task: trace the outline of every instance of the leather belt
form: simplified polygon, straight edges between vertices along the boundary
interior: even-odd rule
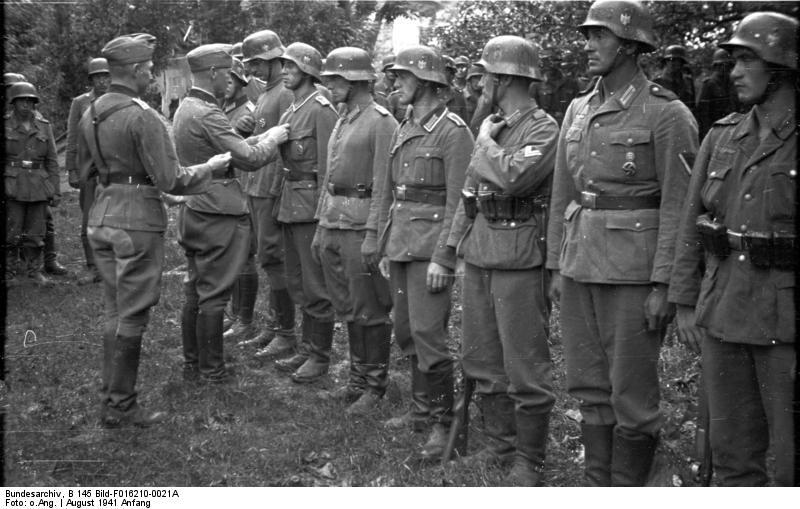
[[[107,186],[111,184],[138,185],[146,185],[150,186],[154,185],[149,175],[132,175],[110,174],[100,175],[99,181],[102,185]]]
[[[291,170],[287,168],[283,168],[284,176],[287,181],[317,181],[317,172],[313,171],[307,171]]]
[[[397,185],[394,190],[394,195],[395,199],[403,201],[411,201],[442,206],[446,204],[446,190],[441,190],[426,188],[420,188],[403,185]]]
[[[771,232],[749,232],[745,233],[728,230],[727,235],[728,244],[732,250],[741,251],[750,251],[755,243],[761,242],[765,245],[771,247],[778,247],[785,249],[792,250],[796,248],[796,236],[791,234],[775,234]]]
[[[21,160],[23,161],[15,161],[11,160],[13,161],[8,161],[5,163],[9,166],[22,168],[27,169],[42,169],[44,166],[43,162],[39,161]]]
[[[618,196],[600,195],[591,192],[581,191],[580,202],[581,206],[585,208],[596,209],[624,210],[649,209],[656,209],[660,208],[661,197],[657,195],[655,196]]]
[[[339,185],[329,182],[327,188],[328,192],[332,195],[339,196],[343,196],[353,198],[370,198],[372,195],[372,189],[364,184],[358,184],[354,186],[345,186]]]

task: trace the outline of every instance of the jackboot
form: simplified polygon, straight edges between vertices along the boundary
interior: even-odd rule
[[[630,433],[623,435],[619,429],[615,429],[613,439],[613,453],[611,467],[611,483],[613,487],[624,486],[645,486],[648,479],[658,440],[654,437],[648,435],[640,434],[632,437]]]
[[[429,413],[433,426],[427,441],[422,448],[421,455],[423,459],[440,459],[446,446],[449,432],[453,417],[454,390],[453,373],[453,366],[451,361],[446,361],[432,368],[430,372],[425,374],[428,390]]]
[[[232,372],[225,365],[222,333],[223,311],[206,312],[199,310],[197,314],[196,329],[198,348],[198,362],[201,380],[213,384],[220,384],[232,381]]]
[[[537,414],[524,410],[516,410],[516,450],[512,468],[505,480],[507,486],[525,486],[534,487],[540,485],[545,460],[549,426],[549,412]]]
[[[348,399],[356,400],[366,390],[367,384],[365,370],[365,366],[367,362],[367,357],[365,331],[364,327],[359,325],[354,322],[347,322],[349,354],[350,360],[346,395]]]
[[[223,334],[224,339],[247,338],[254,334],[255,330],[253,323],[253,313],[258,291],[258,278],[257,274],[241,274],[236,282],[234,290],[234,312],[237,319]]]
[[[26,246],[22,248],[22,255],[25,267],[25,271],[28,279],[33,281],[35,284],[43,286],[49,286],[53,285],[53,281],[44,275],[42,271],[42,247],[36,247]]]
[[[48,210],[47,216],[45,237],[44,238],[44,271],[49,274],[54,275],[65,275],[69,273],[68,269],[59,263],[57,259],[57,251],[55,243],[55,234],[52,216]]]
[[[274,327],[269,327],[254,338],[239,344],[246,344],[255,343],[263,346],[254,356],[267,358],[282,356],[294,350],[296,346],[296,341],[294,332],[295,324],[295,306],[287,289],[270,291],[270,301],[271,313],[275,315],[275,322]]]
[[[293,382],[298,383],[310,383],[315,381],[327,374],[329,368],[333,337],[334,321],[321,321],[314,318],[311,324],[311,328],[308,342],[309,346],[309,353],[308,357],[304,362],[291,376]]]
[[[116,337],[115,329],[111,328],[107,328],[103,333],[102,337],[103,347],[103,356],[101,370],[101,384],[100,393],[101,401],[104,401],[107,395],[110,381],[110,377],[113,370],[114,352],[115,351]]]
[[[301,336],[299,340],[292,356],[275,362],[275,367],[280,371],[292,373],[305,363],[309,356],[310,343],[309,339],[312,333],[312,329],[314,320],[311,316],[304,312],[301,324]],[[277,342],[277,337],[275,338],[266,349],[268,349]]]
[[[516,430],[515,402],[505,393],[482,395],[477,402],[478,406],[481,410],[482,417],[484,424],[484,431],[489,444],[474,454],[461,458],[460,462],[467,467],[474,468],[480,465],[502,465],[510,463],[514,459]]]
[[[183,306],[181,318],[181,331],[184,361],[182,372],[184,381],[190,382],[194,382],[198,381],[200,377],[199,366],[199,354],[197,332],[197,324],[198,310],[196,298],[194,300],[185,302]]]
[[[413,355],[408,358],[411,365],[411,401],[408,409],[404,414],[390,419],[384,422],[385,427],[391,429],[395,429],[411,427],[414,432],[420,432],[427,429],[430,411],[428,401],[428,386],[426,376],[419,369],[417,355]]]
[[[584,447],[585,463],[585,473],[586,485],[592,487],[606,487],[611,486],[611,469],[613,445],[613,435],[614,425],[592,425],[581,422],[582,440]]]
[[[366,357],[366,362],[363,370],[366,382],[367,389],[373,392],[380,397],[384,395],[388,386],[388,369],[390,358],[391,338],[392,324],[377,324],[369,326],[361,326],[364,341]]]

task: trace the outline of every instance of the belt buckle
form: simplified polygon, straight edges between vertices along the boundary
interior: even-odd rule
[[[32,162],[34,161],[26,160],[22,160],[21,163],[21,167],[27,169],[33,168],[34,163]]]
[[[404,200],[405,200],[406,190],[407,189],[405,184],[401,184],[403,185],[398,185],[395,190],[397,199]]]
[[[590,208],[596,208],[596,201],[598,194],[586,191],[581,191],[581,205]]]
[[[735,244],[734,249],[741,251],[747,251],[747,246],[745,241],[745,237],[743,233],[728,230],[728,235],[729,239],[735,239],[733,243]]]

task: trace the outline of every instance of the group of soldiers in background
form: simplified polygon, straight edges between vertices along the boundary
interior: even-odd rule
[[[447,347],[452,284],[459,264],[463,266],[463,331],[459,359],[483,417],[486,447],[459,460],[465,465],[509,464],[508,485],[541,484],[554,393],[547,333],[550,301],[559,303],[568,393],[579,401],[588,485],[637,486],[646,483],[662,426],[657,365],[667,325],[677,313],[678,337],[701,352],[711,420],[710,437],[718,483],[728,485],[766,485],[766,450],[773,444],[776,485],[793,484],[793,413],[796,127],[794,115],[797,20],[768,11],[748,15],[714,55],[714,73],[702,85],[697,103],[684,71],[685,49],[668,46],[664,76],[650,82],[638,65],[639,55],[657,50],[650,13],[636,0],[596,0],[582,25],[591,82],[580,89],[554,65],[542,69],[538,48],[525,38],[503,35],[487,41],[479,62],[450,58],[427,46],[414,46],[384,60],[380,82],[366,50],[343,46],[324,56],[305,42],[285,45],[272,30],[257,31],[238,44],[206,44],[187,53],[194,86],[174,112],[172,131],[140,97],[152,79],[153,36],[133,33],[110,41],[90,66],[94,89],[73,101],[67,157],[71,185],[80,187],[87,262],[106,289],[102,422],[107,427],[155,424],[168,416],[146,411],[137,403],[135,383],[147,313],[159,298],[167,204],[179,205],[178,234],[187,258],[182,328],[184,380],[192,384],[224,384],[237,380],[223,353],[224,339],[255,346],[254,357],[271,360],[296,383],[313,383],[329,371],[335,317],[346,323],[350,360],[347,383],[333,392],[353,417],[372,413],[387,390],[391,334],[411,367],[411,401],[406,412],[385,422],[386,428],[430,431],[419,452],[426,460],[443,456],[454,414],[454,361]],[[6,186],[9,244],[40,249],[45,207],[58,195],[52,130],[34,107],[37,98],[33,84],[16,83],[8,90]],[[266,329],[258,329],[254,321],[260,266],[270,287]],[[296,305],[303,313],[296,332]]]

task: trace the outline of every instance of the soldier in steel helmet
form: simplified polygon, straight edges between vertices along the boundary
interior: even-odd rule
[[[78,124],[81,118],[91,103],[106,92],[110,83],[111,79],[107,61],[103,58],[92,58],[88,65],[88,73],[92,87],[89,91],[74,98],[71,104],[67,125],[67,133],[65,166],[68,173],[70,186],[79,189],[79,201],[82,213],[81,232],[80,236],[84,251],[88,273],[78,279],[78,284],[89,284],[103,281],[95,264],[93,255],[87,234],[88,215],[92,205],[97,184],[97,178],[86,179],[84,187],[80,185],[80,170],[77,165],[77,154]]]
[[[191,197],[187,200],[179,221],[180,243],[187,257],[187,276],[184,282],[186,298],[182,316],[182,333],[184,360],[183,373],[186,380],[199,380],[210,383],[224,383],[232,380],[231,372],[225,365],[223,354],[223,313],[235,282],[250,255],[251,246],[250,237],[251,225],[247,199],[232,167],[213,173],[211,183],[205,192]],[[177,110],[173,121],[176,150],[182,165],[196,164],[214,152],[231,152],[233,166],[240,171],[258,171],[263,165],[277,157],[278,146],[288,138],[287,126],[277,125],[256,137],[246,140],[235,132],[230,122],[218,105],[218,98],[224,96],[232,67],[231,46],[226,44],[207,44],[194,49],[185,56],[192,74],[192,88]]]
[[[661,85],[676,94],[683,103],[693,111],[695,106],[695,94],[694,85],[691,77],[691,73],[687,76],[688,61],[686,47],[679,45],[670,45],[665,50],[661,59],[662,67],[662,71],[661,75],[653,79],[653,82]]]
[[[369,88],[375,76],[368,53],[361,48],[343,47],[331,51],[327,56],[321,75],[335,102],[344,108],[328,142],[328,167],[316,215],[319,221],[312,245],[312,252],[320,261],[331,300],[338,314],[347,326],[350,355],[349,377],[346,386],[334,393],[351,404],[345,412],[350,415],[365,414],[373,411],[387,388],[391,332],[391,298],[388,283],[378,270],[379,258],[377,246],[377,207],[384,183],[389,152],[389,144],[397,123],[387,110],[373,101]],[[295,375],[311,379],[326,372],[330,353],[328,349],[328,357],[308,360]]]
[[[453,83],[457,70],[454,58],[447,55],[443,55],[445,63],[445,74],[449,85],[447,89],[442,89],[443,98],[448,109],[466,121],[466,106],[465,99],[461,90],[456,88]]]
[[[447,110],[441,91],[449,91],[443,58],[436,50],[423,46],[413,46],[398,53],[395,63],[389,69],[396,73],[400,104],[409,108],[408,113],[392,137],[387,178],[379,199],[379,252],[383,255],[381,271],[390,281],[393,298],[395,338],[402,353],[409,358],[412,371],[412,403],[408,413],[386,422],[388,427],[409,426],[420,429],[433,425],[430,434],[421,451],[423,458],[439,458],[446,444],[447,430],[452,420],[453,388],[453,361],[447,346],[451,290],[456,262],[455,248],[446,244],[458,201],[474,140],[462,118]]]
[[[465,121],[470,125],[482,94],[482,83],[483,69],[481,65],[471,64],[466,75],[466,83],[463,90],[465,99],[466,111],[466,117]]]
[[[24,274],[35,283],[45,285],[53,283],[42,272],[42,263],[45,240],[46,217],[48,204],[55,204],[60,196],[59,188],[60,182],[54,136],[49,121],[36,111],[39,95],[33,84],[23,81],[12,82],[7,89],[7,98],[11,109],[5,115],[5,171],[4,175],[6,224],[7,266],[8,285],[12,286],[19,281],[15,276]],[[6,83],[14,78],[6,75]]]
[[[454,59],[455,68],[455,72],[453,80],[453,86],[458,92],[463,92],[467,84],[467,74],[471,64],[469,58],[463,54]]]
[[[266,83],[256,76],[251,76],[246,65],[242,72],[242,76],[247,79],[247,80],[244,86],[244,91],[250,101],[255,104],[266,89]],[[243,41],[233,44],[232,57],[242,61],[244,60],[243,45]]]
[[[482,54],[484,94],[499,111],[482,122],[467,173],[462,197],[448,241],[464,257],[463,306],[461,358],[465,378],[474,380],[489,442],[485,448],[464,460],[467,464],[514,462],[506,480],[508,485],[535,486],[541,482],[549,425],[549,416],[555,400],[552,383],[550,354],[547,339],[548,316],[546,279],[544,274],[546,217],[558,135],[558,124],[529,95],[530,82],[541,80],[538,50],[531,41],[515,36],[500,36],[487,41]]]
[[[709,408],[711,454],[716,481],[723,486],[765,486],[770,480],[777,486],[795,486],[795,426],[792,405],[796,373],[796,330],[795,291],[797,263],[796,217],[797,137],[796,108],[798,20],[775,12],[754,12],[740,21],[730,40],[720,45],[736,61],[730,76],[741,103],[751,109],[746,113],[733,113],[715,122],[703,142],[694,166],[681,222],[669,297],[677,306],[678,337],[702,354],[702,367]],[[767,475],[767,449],[774,455],[774,475]]]
[[[714,50],[711,75],[703,80],[697,99],[696,114],[699,126],[700,139],[703,139],[710,129],[714,122],[734,112],[742,112],[743,107],[740,103],[730,77],[734,62],[729,52],[721,48]]]
[[[589,71],[595,78],[593,85],[570,103],[559,136],[547,240],[547,267],[553,271],[551,298],[560,304],[560,319],[566,364],[567,391],[580,403],[582,440],[584,445],[586,482],[591,485],[644,485],[648,477],[663,420],[659,407],[658,359],[661,341],[675,310],[667,301],[679,217],[688,184],[689,169],[685,162],[692,160],[697,150],[697,125],[688,108],[671,91],[648,81],[636,62],[640,53],[656,50],[649,10],[634,0],[599,0],[591,5],[584,23],[579,26],[584,35]]]
[[[104,427],[147,426],[165,420],[165,412],[146,412],[138,403],[135,387],[142,346],[142,336],[148,322],[150,308],[159,301],[164,254],[164,234],[167,218],[160,193],[183,194],[201,193],[207,189],[214,171],[224,170],[230,160],[230,154],[215,155],[197,165],[186,167],[180,166],[172,138],[160,116],[139,97],[152,81],[152,57],[156,38],[146,34],[119,37],[106,44],[101,53],[109,65],[111,83],[107,92],[92,103],[79,122],[77,164],[79,168],[93,167],[93,171],[82,174],[81,179],[98,178],[98,186],[89,215],[87,233],[105,289],[105,323],[103,333],[102,405],[101,418]]]
[[[394,61],[395,56],[390,54],[382,59],[380,71],[382,75],[380,79],[375,83],[373,89],[375,94],[375,98],[377,103],[385,102],[386,104],[381,104],[385,107],[388,107],[388,96],[394,89],[394,74],[390,72],[388,74],[385,69],[391,65]]]
[[[317,227],[316,211],[324,178],[328,167],[328,143],[338,116],[332,104],[316,88],[321,78],[322,57],[318,50],[304,43],[296,42],[288,46],[280,57],[283,64],[282,74],[285,87],[292,92],[294,100],[279,121],[290,125],[290,139],[280,147],[284,167],[273,183],[272,193],[278,197],[277,220],[281,227],[285,249],[285,267],[288,286],[292,299],[302,309],[302,332],[299,344],[289,344],[294,350],[294,355],[276,362],[278,370],[292,373],[292,380],[297,383],[314,382],[318,365],[323,365],[326,372],[333,337],[334,311],[320,263],[312,252],[312,243]]]

